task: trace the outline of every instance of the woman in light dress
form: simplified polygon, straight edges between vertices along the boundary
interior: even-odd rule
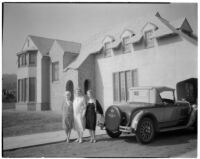
[[[68,91],[66,91],[64,95],[65,97],[65,98],[62,105],[62,118],[63,128],[65,131],[67,137],[66,141],[69,142],[71,131],[73,127],[73,105],[71,101],[70,102],[71,93]]]
[[[77,88],[75,94],[75,98],[73,102],[74,118],[74,129],[77,131],[78,137],[76,141],[77,142],[82,143],[83,132],[85,129],[85,116],[86,106],[86,102],[84,96],[82,94],[81,89]]]

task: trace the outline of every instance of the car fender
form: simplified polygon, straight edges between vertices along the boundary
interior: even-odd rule
[[[131,124],[131,128],[135,131],[137,131],[138,124],[141,119],[146,116],[149,116],[152,120],[153,118],[153,122],[156,122],[155,128],[157,132],[158,130],[157,120],[155,116],[147,111],[141,110],[134,116],[134,118],[132,120]]]
[[[140,110],[134,117],[132,120],[131,124],[131,128],[135,131],[137,130],[137,127],[138,123],[143,116],[144,115],[144,111],[142,110]]]

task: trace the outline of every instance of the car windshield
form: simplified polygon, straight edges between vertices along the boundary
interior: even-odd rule
[[[174,95],[173,91],[164,91],[160,93],[160,95],[162,102],[171,103],[175,102],[174,101]]]

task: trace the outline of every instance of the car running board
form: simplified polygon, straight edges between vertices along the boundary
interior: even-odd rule
[[[163,132],[176,130],[185,129],[189,127],[186,125],[184,126],[180,126],[167,128],[161,129],[160,132]]]

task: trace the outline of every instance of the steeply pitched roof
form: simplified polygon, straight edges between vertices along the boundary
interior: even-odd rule
[[[32,40],[33,42],[41,53],[43,55],[47,55],[54,41],[53,39],[46,38],[37,36],[29,35],[29,36]]]
[[[179,34],[177,33],[176,29],[177,29],[183,25],[183,23],[187,22],[186,18],[183,18],[173,22],[170,24],[166,19],[163,23],[163,21],[160,16],[158,12],[155,17],[150,15],[150,16],[143,17],[136,19],[132,19],[134,20],[127,22],[129,23],[122,24],[118,26],[112,27],[111,28],[97,34],[90,38],[89,40],[82,44],[82,47],[79,55],[76,59],[76,60],[71,63],[65,70],[70,69],[78,69],[88,56],[98,52],[103,48],[102,41],[107,35],[112,35],[110,36],[114,37],[114,41],[112,45],[113,48],[118,46],[121,42],[120,36],[124,29],[131,28],[136,34],[129,41],[129,42],[134,43],[140,40],[143,36],[141,28],[142,29],[148,21],[149,22],[153,24],[158,28],[154,33],[153,37],[159,37],[164,35],[173,34],[171,33]],[[183,35],[183,33],[180,33],[179,35],[186,37],[188,35]],[[192,38],[190,41],[194,42],[193,41]]]
[[[79,53],[80,52],[81,44],[79,43],[68,41],[53,39],[36,36],[30,35],[29,36],[32,40],[33,42],[41,53],[43,55],[48,55],[49,52],[54,42],[57,41],[60,46],[63,50],[65,52],[75,53]]]
[[[78,54],[79,53],[81,48],[81,44],[80,43],[70,42],[70,41],[56,40],[63,50],[65,52],[75,53]]]
[[[65,70],[70,69],[77,69],[85,60],[89,55],[95,53],[99,52],[102,48],[103,47],[102,42],[105,37],[109,35],[110,35],[115,38],[113,39],[115,40],[113,43],[112,47],[117,47],[121,42],[120,36],[124,29],[130,29],[130,27],[135,34],[136,32],[135,38],[133,35],[133,41],[135,42],[141,39],[141,30],[144,25],[149,21],[153,23],[159,27],[161,29],[165,27],[163,23],[156,17],[148,16],[132,20],[127,23],[121,24],[117,26],[113,27],[110,28],[93,36],[87,40],[84,44],[83,42],[82,47],[79,55],[76,59],[76,60],[71,63]]]
[[[177,29],[184,29],[189,31],[192,32],[192,29],[187,20],[184,16],[183,18],[178,19],[174,21],[172,21],[169,23]]]

